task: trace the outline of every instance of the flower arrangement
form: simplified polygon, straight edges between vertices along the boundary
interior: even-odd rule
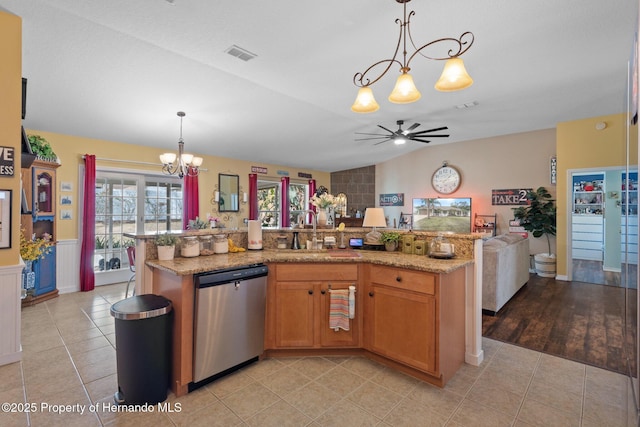
[[[189,220],[188,223],[187,229],[190,230],[206,229],[210,227],[210,223],[201,219],[197,216],[193,220]]]
[[[155,244],[158,246],[175,246],[178,240],[176,236],[169,233],[161,233],[163,234],[158,234],[155,238]]]
[[[336,197],[328,193],[323,193],[319,195],[315,195],[309,200],[315,207],[322,208],[328,208],[335,207],[337,203]]]
[[[35,261],[44,257],[44,255],[50,253],[52,244],[51,240],[52,236],[45,232],[41,238],[36,238],[35,234],[31,236],[31,240],[26,240],[24,228],[20,236],[20,237],[20,255],[24,261]]]

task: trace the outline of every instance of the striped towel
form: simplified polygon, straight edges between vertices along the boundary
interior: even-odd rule
[[[330,290],[330,297],[329,327],[337,332],[340,328],[349,332],[349,293],[348,289],[343,289],[341,290]]]

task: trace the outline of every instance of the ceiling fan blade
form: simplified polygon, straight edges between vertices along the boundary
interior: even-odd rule
[[[414,123],[414,124],[410,126],[410,127],[406,130],[410,132],[411,131],[414,129],[415,129],[420,126],[420,123]]]
[[[414,132],[414,134],[422,134],[426,133],[439,131],[444,130],[448,130],[448,127],[445,126],[443,127],[436,128]]]
[[[416,141],[425,143],[429,143],[431,141],[417,138],[413,138],[412,141]]]
[[[379,127],[393,135],[395,135],[395,132],[388,129],[381,125],[378,125],[378,127]]]
[[[374,144],[372,145],[378,145],[388,141],[391,141],[392,139],[393,138],[388,138],[385,140],[381,141]]]
[[[383,137],[376,137],[360,138],[356,138],[355,141],[362,141],[373,140],[386,139],[390,139],[389,137],[385,136]]]
[[[447,134],[445,135],[441,135],[423,134],[417,134],[415,133],[408,136],[409,138],[422,137],[448,137],[451,136]]]
[[[387,135],[385,135],[377,133],[368,133],[358,132],[354,132],[354,134],[359,135],[368,135],[384,137],[390,137]]]

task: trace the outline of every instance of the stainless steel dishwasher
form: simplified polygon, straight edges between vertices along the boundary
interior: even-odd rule
[[[264,338],[267,276],[268,268],[263,264],[252,265],[198,274],[194,276],[195,285],[194,342],[193,381],[190,385],[190,390],[196,388],[258,359],[264,350]]]

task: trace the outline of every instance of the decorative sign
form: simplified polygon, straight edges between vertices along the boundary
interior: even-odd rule
[[[254,173],[268,174],[268,169],[264,167],[252,166],[251,168],[251,172]]]
[[[0,176],[14,176],[15,165],[14,158],[14,148],[12,147],[0,146]]]
[[[391,193],[387,194],[379,194],[379,206],[404,206],[404,193]]]
[[[556,156],[552,156],[550,160],[550,183],[554,185],[557,183],[557,160]]]
[[[308,173],[298,172],[298,177],[302,178],[311,179],[312,179],[312,174]]]
[[[524,227],[520,225],[520,221],[518,220],[510,220],[509,223],[509,233],[518,234],[519,234],[525,238],[528,238],[528,233],[524,228]]]
[[[533,190],[530,188],[523,189],[508,189],[492,190],[492,205],[527,205],[528,203],[526,196],[527,193]]]
[[[284,176],[289,176],[289,172],[288,171],[278,170],[277,173],[277,175]]]

